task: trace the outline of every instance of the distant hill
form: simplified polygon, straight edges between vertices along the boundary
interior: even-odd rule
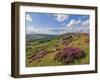
[[[56,35],[44,34],[27,34],[26,37],[26,41],[30,41],[43,39],[46,40],[50,40],[54,38],[65,36],[69,36],[78,35],[83,35],[88,36],[88,33],[65,33],[60,35]]]
[[[90,33],[63,33],[65,34],[61,34],[64,35],[88,35]]]
[[[60,35],[55,35],[43,34],[28,34],[27,33],[26,38],[27,41],[36,40],[44,39],[45,41],[45,39],[48,40],[52,39]]]

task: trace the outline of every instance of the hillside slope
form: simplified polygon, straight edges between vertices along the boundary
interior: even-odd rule
[[[41,39],[36,41],[37,40],[29,42],[28,40],[26,43],[26,66],[28,67],[43,66],[51,66],[66,65],[72,65],[85,64],[89,64],[89,35],[86,33],[67,33],[69,34],[64,34],[53,38],[46,41],[45,38],[43,42],[43,38],[41,43]],[[61,50],[66,47],[75,47],[79,48],[85,52],[86,56],[84,58],[76,59],[75,58],[74,62],[68,64],[64,64],[61,62],[54,59],[56,54],[57,54],[57,48],[59,51],[59,49]]]

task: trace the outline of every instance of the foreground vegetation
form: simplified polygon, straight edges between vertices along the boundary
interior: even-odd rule
[[[44,36],[43,38],[33,39],[32,37],[26,41],[26,66],[28,67],[43,66],[52,66],[67,65],[74,65],[85,64],[89,64],[89,35],[86,33],[67,33],[69,34],[64,34],[59,36],[47,37]]]

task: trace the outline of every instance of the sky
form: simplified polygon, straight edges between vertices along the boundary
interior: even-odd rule
[[[26,34],[52,34],[57,35],[66,33],[70,33],[74,32],[78,33],[82,32],[80,33],[89,33],[89,29],[90,25],[89,20],[90,22],[90,16],[88,15],[70,14],[66,14],[54,13],[38,13],[30,12],[26,12],[25,15],[25,24]]]

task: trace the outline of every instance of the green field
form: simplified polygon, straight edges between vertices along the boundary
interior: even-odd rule
[[[27,35],[26,40],[26,67],[35,67],[39,66],[37,67],[42,66],[52,66],[67,65],[76,65],[85,64],[89,64],[89,34],[87,33],[69,33],[67,34],[60,35],[58,36],[59,35],[55,36],[39,35],[40,36],[35,35],[35,37],[31,35],[32,36]],[[61,49],[61,50],[65,47],[77,47],[84,51],[86,55],[85,56],[85,57],[79,59],[75,59],[74,62],[73,62],[66,64],[65,64],[62,62],[54,59],[56,54],[57,54],[57,49]]]

